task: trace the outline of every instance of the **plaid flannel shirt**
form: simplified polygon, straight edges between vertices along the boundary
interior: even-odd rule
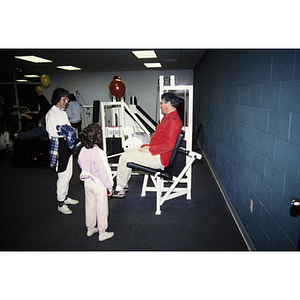
[[[76,137],[76,132],[74,128],[72,126],[66,125],[57,125],[56,127],[58,135],[63,136],[66,140],[70,149],[73,149],[75,145],[75,141],[77,136]]]
[[[76,146],[75,143],[76,137],[76,133],[75,129],[71,126],[67,125],[57,125],[56,129],[57,129],[59,135],[63,136],[66,140],[70,149],[77,148],[78,144]],[[50,142],[49,155],[50,153],[50,167],[52,168],[56,168],[57,166],[59,156],[58,149],[59,142],[59,138],[55,137],[51,137]]]
[[[56,137],[51,137],[50,142],[49,155],[50,153],[50,166],[51,168],[55,168],[57,166],[58,158],[58,138]]]

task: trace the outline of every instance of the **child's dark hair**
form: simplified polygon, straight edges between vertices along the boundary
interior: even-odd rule
[[[90,124],[82,130],[82,142],[85,147],[89,149],[94,147],[94,145],[99,145],[97,146],[102,147],[102,130],[100,125],[96,123],[92,123]]]

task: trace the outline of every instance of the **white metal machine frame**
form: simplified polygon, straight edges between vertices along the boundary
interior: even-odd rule
[[[135,112],[132,111],[134,105],[128,105],[122,100],[117,102],[116,101],[112,102],[101,102],[101,117],[103,136],[103,141],[105,141],[107,137],[111,137],[117,133],[117,136],[122,138],[122,146],[125,142],[125,138],[124,129],[130,124],[126,124],[125,119],[125,109],[129,113],[131,117],[138,125],[146,134],[150,135],[150,133],[140,120],[136,117]],[[107,108],[112,108],[112,114],[116,113],[117,121],[112,115],[111,120],[111,126],[107,126],[106,121],[107,112],[106,111]],[[103,143],[103,149],[106,153],[107,151],[106,143]]]
[[[175,83],[175,76],[173,75],[171,76],[170,77],[170,85],[164,85],[165,81],[164,76],[160,76],[159,79],[159,99],[161,99],[162,94],[172,91],[182,93],[184,98],[185,104],[184,117],[186,117],[186,111],[187,113],[187,119],[189,120],[184,120],[183,128],[185,132],[185,139],[187,143],[187,149],[191,150],[192,148],[192,139],[193,117],[193,86],[191,85],[182,85],[176,86]],[[161,113],[161,120],[163,116]],[[176,92],[177,96],[179,95]]]
[[[189,200],[191,199],[191,187],[190,182],[191,178],[184,178],[184,175],[188,173],[191,169],[193,163],[196,159],[200,160],[203,156],[201,154],[181,148],[180,152],[186,154],[186,164],[178,176],[174,176],[172,183],[160,177],[160,172],[158,171],[155,175],[145,174],[144,177],[141,195],[142,197],[146,197],[146,192],[156,192],[156,210],[155,214],[160,216],[161,212],[161,207],[165,201],[173,199],[183,195],[187,195],[186,199]],[[149,177],[150,177],[154,186],[148,186]],[[185,184],[185,187],[178,187],[178,184]],[[166,186],[167,183],[170,186]]]
[[[108,149],[106,143],[107,138],[112,137],[116,137],[121,138],[122,147],[126,152],[126,149],[141,145],[143,144],[140,139],[133,137],[134,133],[144,133],[148,137],[146,141],[150,141],[150,134],[149,130],[145,127],[143,123],[136,115],[137,115],[142,119],[155,131],[155,127],[140,111],[136,109],[136,105],[132,104],[128,105],[122,98],[118,102],[114,97],[112,102],[100,102],[101,112],[101,120],[103,140],[103,150],[107,153]],[[116,175],[117,163],[110,163],[113,179]],[[109,159],[118,156],[122,154],[122,152],[107,156]],[[110,125],[108,127],[108,116]]]

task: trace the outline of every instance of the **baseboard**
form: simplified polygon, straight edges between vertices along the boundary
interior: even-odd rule
[[[256,250],[248,234],[241,221],[232,204],[227,194],[218,177],[206,154],[200,146],[198,143],[198,145],[212,173],[221,192],[226,203],[235,222],[246,244],[249,251],[254,251]]]

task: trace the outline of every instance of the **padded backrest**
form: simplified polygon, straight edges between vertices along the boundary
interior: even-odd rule
[[[179,135],[175,144],[175,146],[172,152],[169,162],[168,168],[172,168],[175,162],[176,158],[178,154],[178,151],[180,147],[184,137],[184,131],[181,131]]]

